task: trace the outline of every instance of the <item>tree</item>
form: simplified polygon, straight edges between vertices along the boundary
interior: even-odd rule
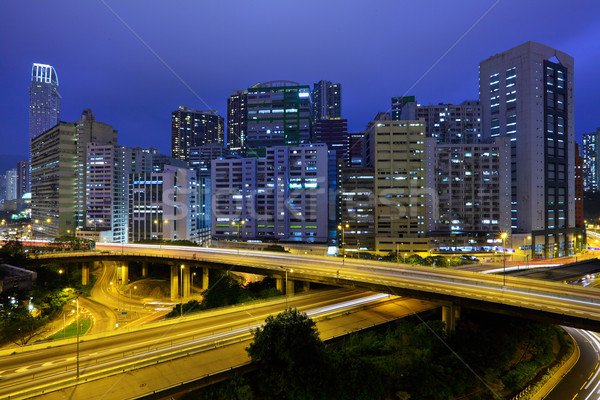
[[[319,338],[315,323],[306,314],[290,308],[274,317],[270,315],[266,320],[263,328],[257,328],[254,332],[254,342],[246,349],[253,362],[259,363],[259,374],[266,390],[266,395],[277,396],[288,399],[311,399],[323,397],[325,392],[323,389],[326,383],[325,362],[326,357],[324,344]]]

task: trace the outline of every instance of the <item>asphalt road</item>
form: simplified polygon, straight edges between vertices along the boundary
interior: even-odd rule
[[[153,357],[158,357],[177,352],[184,352],[195,346],[207,345],[212,349],[215,343],[247,333],[249,327],[263,323],[267,316],[281,311],[285,307],[281,299],[244,307],[234,307],[202,313],[194,317],[185,317],[170,323],[158,323],[150,327],[122,334],[87,339],[79,344],[80,371],[82,375],[122,365],[131,365]],[[42,386],[52,384],[63,379],[71,379],[75,373],[76,359],[76,344],[72,343],[49,348],[42,348],[17,354],[11,354],[6,350],[0,358],[0,397],[31,389],[35,385]],[[374,294],[360,291],[334,290],[289,299],[289,306],[308,312],[317,308],[327,312],[340,303],[348,302],[343,308],[353,308],[360,300],[372,302]],[[380,299],[389,296],[377,294]]]

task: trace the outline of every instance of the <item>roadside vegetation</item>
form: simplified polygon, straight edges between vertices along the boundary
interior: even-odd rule
[[[331,345],[326,345],[319,339],[315,323],[297,310],[289,309],[277,316],[267,318],[265,326],[254,331],[254,341],[246,350],[257,367],[254,372],[239,376],[189,395],[185,399],[431,399],[449,399],[456,398],[474,400],[512,398],[530,384],[540,380],[546,370],[552,368],[556,359],[562,358],[570,349],[566,334],[559,328],[526,320],[468,310],[464,310],[455,335],[449,338],[445,336],[443,322],[434,319],[425,322],[415,318],[404,319],[385,329],[354,334]]]
[[[54,264],[38,266],[32,264],[18,241],[10,241],[0,249],[0,263],[7,264],[37,272],[37,279],[31,289],[7,288],[0,294],[0,344],[12,344],[25,345],[31,342],[34,338],[43,333],[48,322],[59,316],[65,304],[70,303],[80,292],[83,296],[90,291],[93,284],[93,280],[89,285],[81,286],[81,271],[76,268],[69,268]]]
[[[275,280],[269,277],[265,278],[261,281],[243,284],[233,277],[225,272],[217,271],[211,271],[210,282],[214,282],[209,289],[202,293],[203,298],[201,302],[194,300],[187,303],[183,304],[183,314],[179,303],[167,316],[167,318],[177,317],[191,313],[203,311],[209,309],[238,304],[282,295],[280,291],[275,288]]]

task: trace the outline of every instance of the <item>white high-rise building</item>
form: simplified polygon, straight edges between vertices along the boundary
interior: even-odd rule
[[[163,172],[143,173],[135,173],[130,176],[129,194],[130,198],[129,227],[130,241],[136,242],[142,240],[160,239],[165,240],[197,240],[196,222],[197,202],[196,173],[192,170],[165,165]]]
[[[240,240],[289,241],[326,243],[328,234],[328,157],[327,146],[323,144],[308,144],[297,146],[282,146],[268,147],[264,158],[222,159],[212,160],[212,195],[213,199],[212,228],[213,236],[220,239]]]
[[[481,62],[479,68],[479,82],[483,124],[483,137],[489,139],[500,136],[509,136],[511,144],[511,227],[513,236],[517,234],[531,239],[532,255],[538,257],[554,257],[572,253],[575,238],[574,173],[574,65],[573,58],[565,53],[535,42],[527,42],[514,48],[493,56]],[[517,247],[513,240],[512,246]]]

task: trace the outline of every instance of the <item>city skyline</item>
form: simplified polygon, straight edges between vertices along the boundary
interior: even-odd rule
[[[0,104],[0,115],[5,123],[0,133],[0,139],[11,142],[11,147],[2,153],[26,157],[28,146],[28,106],[27,91],[32,63],[53,65],[61,79],[61,120],[71,122],[77,120],[82,110],[91,107],[101,120],[113,125],[120,133],[121,143],[128,146],[158,147],[163,154],[170,154],[170,113],[180,105],[203,109],[217,109],[220,116],[226,117],[228,97],[236,90],[243,90],[259,82],[286,78],[310,86],[323,79],[341,83],[344,88],[342,117],[348,119],[348,132],[362,131],[379,111],[389,111],[391,96],[414,95],[420,104],[455,103],[478,99],[477,68],[479,61],[529,40],[536,41],[568,53],[575,58],[575,116],[575,137],[579,142],[583,133],[593,131],[600,123],[588,109],[600,84],[592,75],[600,57],[594,38],[600,34],[600,29],[593,16],[600,5],[590,2],[580,7],[563,8],[563,2],[532,2],[524,5],[513,1],[462,2],[458,9],[453,5],[440,3],[433,9],[419,5],[382,2],[373,7],[356,3],[342,11],[337,2],[326,4],[316,13],[316,1],[301,5],[282,5],[264,1],[269,8],[236,3],[236,8],[218,4],[181,4],[210,17],[197,17],[199,23],[190,28],[176,17],[187,21],[197,13],[184,16],[157,2],[138,14],[138,3],[123,4],[99,2],[92,5],[63,2],[54,5],[28,3],[2,4],[0,10],[7,22],[0,27],[1,38],[15,38],[0,43],[6,62],[0,65],[0,73],[8,80]],[[68,18],[72,23],[63,28],[51,23],[53,18]],[[274,48],[273,54],[258,55],[252,50],[266,47]],[[54,40],[38,40],[52,26]],[[289,27],[297,27],[285,35],[268,34]],[[395,17],[406,13],[427,16],[413,19]],[[554,27],[558,22],[571,21],[560,33]],[[198,57],[189,57],[188,46],[197,48]],[[330,44],[313,49],[318,38]],[[207,63],[203,51],[216,55]],[[259,18],[270,23],[263,26],[252,21]],[[77,18],[92,12],[95,18]]]

